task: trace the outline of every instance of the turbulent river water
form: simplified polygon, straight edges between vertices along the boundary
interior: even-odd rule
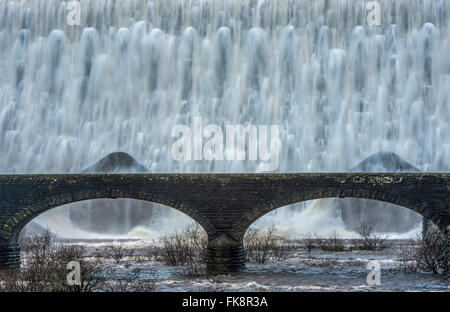
[[[314,0],[309,1],[273,0],[210,0],[81,0],[75,9],[58,0],[0,0],[0,172],[5,173],[45,173],[78,172],[110,153],[120,151],[128,153],[150,172],[260,172],[261,161],[178,161],[171,157],[172,128],[180,124],[190,125],[195,117],[201,117],[204,124],[280,125],[279,172],[311,172],[348,171],[370,155],[376,153],[367,171],[405,171],[405,166],[388,165],[394,160],[404,159],[421,171],[448,171],[450,167],[450,58],[450,0],[380,0],[369,6],[362,0]],[[39,217],[36,224],[50,227],[67,237],[111,235],[149,236],[188,222],[175,212],[163,207],[127,200],[115,202],[105,201],[82,203],[56,209]],[[377,204],[378,215],[368,201],[353,202],[354,214],[335,200],[322,200],[281,209],[260,220],[258,225],[279,224],[286,232],[325,231],[336,228],[347,234],[364,218],[373,220],[380,231],[412,235],[419,224],[419,217],[403,208]],[[381,24],[375,25],[367,18],[376,14]],[[121,168],[108,168],[113,173]]]

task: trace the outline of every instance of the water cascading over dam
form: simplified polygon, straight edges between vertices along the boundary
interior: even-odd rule
[[[329,172],[348,171],[369,155],[381,151],[392,151],[422,171],[450,171],[450,36],[450,0],[379,0],[381,25],[367,25],[367,1],[355,0],[268,1],[142,0],[80,0],[80,25],[69,25],[67,3],[57,0],[2,0],[0,6],[0,173],[46,173],[79,172],[107,154],[122,151],[131,155],[151,172],[259,172],[260,161],[176,161],[171,156],[171,129],[178,124],[190,125],[194,117],[201,116],[204,124],[233,124],[280,125],[280,155],[278,172]],[[316,224],[326,224],[325,219],[334,220],[333,227],[345,223],[337,210],[332,215],[323,207],[336,205],[330,200],[315,204],[322,212]],[[385,231],[395,231],[395,225],[404,222],[405,213],[380,216],[377,222],[389,221],[392,226],[379,228]],[[110,222],[122,222],[122,226],[111,226],[120,233],[126,233],[137,224],[123,222],[130,215],[126,213]],[[270,222],[282,224],[284,211],[271,213]],[[401,229],[409,230],[419,221],[413,216]],[[72,221],[76,227],[79,219],[95,217],[89,214],[79,214]],[[289,218],[293,212],[306,209],[305,205],[290,207]],[[58,222],[70,222],[70,218],[60,218]],[[124,210],[134,209],[128,201]],[[149,220],[156,215],[147,214]],[[90,230],[101,231],[101,227]]]

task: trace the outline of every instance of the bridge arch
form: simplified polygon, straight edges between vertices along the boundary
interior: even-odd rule
[[[249,213],[245,214],[238,223],[235,230],[242,239],[246,232],[251,226],[253,224],[261,218],[271,212],[294,204],[323,199],[336,199],[341,198],[364,199],[388,203],[408,209],[430,220],[437,225],[432,215],[425,209],[413,203],[394,193],[388,192],[373,191],[353,189],[346,189],[342,190],[332,190],[321,192],[299,192],[283,198],[274,198],[274,200],[263,203],[258,203],[254,209]],[[443,231],[444,231],[446,227],[438,227]]]
[[[189,205],[167,196],[150,192],[137,192],[133,194],[125,194],[121,192],[95,191],[86,190],[72,192],[62,195],[49,195],[42,200],[38,201],[31,206],[26,206],[17,210],[16,214],[8,220],[7,224],[13,225],[12,230],[7,237],[3,238],[8,245],[14,245],[18,244],[19,235],[22,230],[27,224],[40,215],[52,209],[73,203],[87,201],[95,199],[118,199],[118,198],[139,200],[147,202],[159,204],[171,209],[174,209],[188,216],[200,225],[207,233],[212,227],[208,219],[205,218]]]

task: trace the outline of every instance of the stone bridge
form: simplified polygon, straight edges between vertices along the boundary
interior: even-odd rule
[[[0,175],[0,266],[20,265],[20,249],[18,243],[19,233],[25,225],[38,215],[50,209],[73,202],[101,198],[130,198],[162,204],[178,210],[188,215],[200,224],[208,234],[208,271],[215,273],[239,270],[245,266],[243,239],[244,233],[254,221],[274,209],[299,202],[323,198],[344,197],[362,198],[383,201],[409,208],[429,219],[450,239],[450,173],[306,173],[302,174],[91,174],[25,175]],[[448,249],[446,255],[449,260]]]

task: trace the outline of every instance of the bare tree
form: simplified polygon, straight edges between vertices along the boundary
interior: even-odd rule
[[[107,247],[109,252],[108,253],[109,257],[110,257],[115,260],[117,264],[125,257],[125,253],[126,253],[125,249],[121,244],[115,243],[115,244],[108,246]]]
[[[0,291],[19,291],[32,292],[55,291],[61,292],[74,291],[90,291],[99,289],[104,279],[104,273],[100,263],[90,261],[85,258],[84,251],[80,246],[59,244],[55,241],[55,236],[48,231],[40,235],[30,235],[26,239],[24,263],[24,267],[4,270],[0,271]],[[71,261],[79,261],[81,270],[80,273],[81,285],[67,285],[67,263]]]
[[[186,272],[190,275],[201,275],[205,273],[206,266],[207,246],[207,238],[206,233],[202,230],[198,224],[191,224],[181,231],[166,235],[160,238],[162,248],[158,255],[161,260],[167,264],[173,266],[182,265],[186,265]]]
[[[287,252],[293,248],[290,244],[279,237],[275,235],[276,231],[275,227],[273,226],[265,230],[249,229],[244,237],[244,243],[246,250],[246,257],[247,261],[252,262],[261,263],[265,263],[271,260],[284,260],[287,256]]]
[[[330,231],[327,238],[325,239],[320,241],[320,248],[327,251],[342,251],[344,250],[344,246],[342,242],[343,242],[337,230],[333,230],[331,231]]]
[[[416,248],[412,247],[404,247],[399,249],[398,256],[399,266],[401,270],[405,273],[413,273],[417,272],[418,266],[417,268],[416,253]]]
[[[415,260],[419,269],[426,271],[431,272],[435,274],[443,273],[448,265],[445,255],[446,242],[444,236],[437,227],[433,227],[428,229],[423,238],[417,241],[417,247],[415,255]]]
[[[399,253],[400,268],[406,273],[410,273],[420,271],[431,272],[434,274],[444,274],[449,265],[448,260],[445,255],[446,245],[446,239],[442,232],[430,222],[429,228],[426,231],[422,232],[422,236],[413,242],[413,246],[407,248],[403,248]]]
[[[316,243],[317,241],[316,234],[312,234],[311,232],[307,232],[304,236],[302,242],[303,240],[303,245],[307,252],[310,253],[315,247],[316,249]]]
[[[390,235],[383,235],[374,233],[373,228],[373,224],[366,222],[362,222],[356,231],[361,241],[362,245],[359,246],[360,249],[373,250],[383,249],[388,247],[387,241]]]

